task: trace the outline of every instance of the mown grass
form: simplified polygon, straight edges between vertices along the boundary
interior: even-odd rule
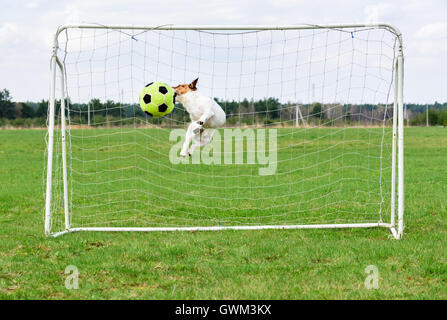
[[[270,158],[270,163],[262,163],[262,152],[237,147],[238,142],[233,141],[233,150],[226,150],[225,143],[221,143],[232,129],[217,131],[212,141],[217,143],[213,150],[214,165],[209,165],[206,160],[198,161],[196,152],[193,157],[180,164],[171,159],[171,151],[182,144],[170,140],[170,133],[175,131],[164,129],[103,128],[92,130],[71,130],[68,167],[72,169],[68,180],[72,217],[70,227],[141,226],[160,227],[286,224],[377,222],[381,213],[384,221],[389,223],[391,163],[391,129],[384,130],[386,143],[381,145],[383,131],[379,128],[305,128],[297,129],[285,128],[277,129],[277,157]],[[53,231],[64,230],[63,213],[60,152],[54,152],[60,156],[55,158],[54,182]],[[259,139],[263,131],[247,131],[251,143]],[[268,175],[260,174],[261,170],[268,170]],[[233,156],[228,163],[225,155]],[[269,135],[265,144],[269,145]]]
[[[73,233],[54,239],[45,237],[43,230],[43,202],[42,177],[44,161],[44,130],[0,130],[0,298],[9,299],[197,299],[447,299],[447,177],[446,173],[447,153],[447,130],[440,128],[407,128],[405,139],[405,177],[406,199],[404,240],[394,241],[386,229],[338,230],[289,230],[151,233]],[[366,275],[364,271],[368,265],[376,265],[380,271],[379,290],[367,290],[364,285]],[[64,285],[66,277],[64,270],[69,265],[76,265],[80,273],[79,290],[67,290]]]

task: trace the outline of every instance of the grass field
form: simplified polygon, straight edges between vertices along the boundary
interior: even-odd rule
[[[206,159],[198,161],[196,152],[192,158],[171,160],[169,155],[183,144],[169,138],[172,131],[168,129],[98,128],[94,130],[71,130],[68,166],[71,170],[69,178],[72,217],[70,227],[175,227],[284,224],[295,224],[377,222],[381,210],[384,222],[390,222],[391,128],[384,131],[379,128],[274,128],[277,153],[269,152],[270,165],[256,160],[264,153],[237,143],[242,137],[233,138],[231,151],[223,142],[229,133],[237,135],[232,129],[219,131],[212,140],[218,144],[214,149],[212,166]],[[62,198],[61,163],[60,152],[55,151],[54,188],[53,222],[52,233],[65,229]],[[245,132],[253,142],[257,135],[262,136],[264,131],[251,130]],[[381,141],[384,132],[386,142],[383,147],[381,160]],[[224,161],[224,155],[230,155],[229,164]],[[261,170],[268,170],[269,175],[260,175]],[[270,145],[268,133],[264,145]],[[184,137],[184,131],[178,133],[180,137]],[[176,163],[185,159],[187,163]]]
[[[286,230],[161,233],[73,233],[54,239],[44,237],[43,222],[43,209],[44,203],[42,185],[45,143],[43,130],[0,130],[0,298],[7,299],[209,299],[447,299],[447,177],[446,173],[447,153],[447,130],[443,128],[407,128],[405,134],[405,177],[406,199],[404,240],[399,241],[391,240],[387,229],[332,230]],[[364,285],[367,265],[376,265],[380,271],[379,290],[367,290]],[[79,290],[65,289],[65,267],[75,265],[80,271]],[[220,168],[214,168],[214,173],[218,177]],[[333,141],[321,141],[320,147]],[[348,170],[341,175],[350,175]],[[326,206],[325,213],[332,209]]]

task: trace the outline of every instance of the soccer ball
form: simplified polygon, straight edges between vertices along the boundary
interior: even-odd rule
[[[162,117],[170,113],[174,109],[175,101],[175,93],[173,89],[168,85],[164,83],[158,82],[151,82],[144,87],[140,95],[140,107],[148,116],[156,118]]]

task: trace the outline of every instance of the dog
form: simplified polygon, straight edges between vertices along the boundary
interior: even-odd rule
[[[219,104],[215,102],[215,100],[201,93],[197,90],[197,86],[198,78],[189,84],[183,84],[173,87],[176,97],[176,101],[181,102],[190,116],[191,122],[188,127],[180,155],[181,157],[191,156],[197,147],[202,147],[211,142],[214,133],[216,129],[223,126],[226,121],[226,114]],[[190,148],[191,141],[193,143]]]

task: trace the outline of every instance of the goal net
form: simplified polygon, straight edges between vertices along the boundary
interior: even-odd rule
[[[48,121],[45,199],[45,233],[56,236],[71,231],[133,231],[206,230],[283,228],[330,228],[381,227],[390,229],[395,238],[401,238],[403,229],[403,140],[402,93],[403,61],[401,34],[389,25],[358,25],[314,26],[310,25],[272,26],[119,26],[81,25],[60,27],[55,36]],[[179,102],[170,114],[162,118],[151,118],[139,107],[139,94],[146,84],[156,81],[172,86],[189,83],[198,77],[198,91],[216,100],[226,114],[226,125],[216,130],[211,143],[195,151],[191,157],[180,157],[179,152],[191,117]]]

